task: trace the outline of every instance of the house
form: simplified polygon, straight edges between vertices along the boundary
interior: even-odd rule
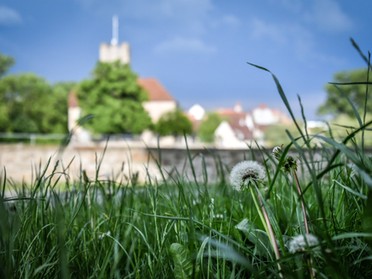
[[[148,113],[153,123],[156,123],[163,114],[173,111],[177,108],[177,103],[167,90],[163,87],[159,81],[154,78],[138,78],[138,84],[148,93],[148,100],[143,103],[143,107]],[[81,141],[82,137],[86,142],[88,133],[87,131],[78,126],[78,121],[81,116],[81,109],[79,106],[77,97],[75,92],[71,91],[68,97],[68,127],[69,131],[73,131],[75,136],[75,140]]]
[[[252,144],[255,139],[255,134],[254,124],[251,115],[244,112],[240,104],[236,104],[233,109],[220,109],[216,111],[224,120],[220,124],[215,131],[215,143],[217,147],[226,148],[243,148],[247,147],[247,144]]]
[[[153,123],[155,123],[159,120],[161,116],[169,112],[176,110],[177,106],[177,102],[156,78],[144,78],[140,77],[137,81],[140,86],[145,90],[148,95],[148,100],[143,103],[143,107],[148,113]],[[114,16],[112,22],[112,38],[110,43],[101,43],[99,50],[99,61],[109,63],[116,61],[119,61],[124,64],[128,64],[131,62],[130,49],[129,43],[125,42],[119,44],[119,24],[117,16]],[[75,93],[71,92],[68,98],[68,125],[69,131],[73,131],[75,135],[74,138],[79,142],[81,135],[85,135],[89,133],[77,125],[78,121],[81,116],[81,109],[79,106],[77,97]]]
[[[144,108],[148,113],[151,118],[153,123],[155,123],[159,120],[161,116],[169,112],[176,110],[177,106],[177,103],[167,90],[165,89],[157,79],[153,78],[139,78],[138,83],[148,94],[148,100],[143,103]]]
[[[281,111],[277,109],[275,109],[269,108],[266,104],[262,104],[252,110],[251,113],[255,123],[260,126],[265,126],[277,124],[287,124],[291,123],[291,121],[289,117]]]
[[[260,105],[249,112],[245,112],[240,104],[236,104],[233,109],[220,109],[216,111],[224,120],[217,128],[215,132],[216,145],[220,147],[231,148],[239,148],[256,143],[256,142],[260,145],[264,145],[265,131],[269,126],[279,124],[288,124],[291,122],[288,116],[279,110],[270,108],[266,105]]]
[[[72,135],[71,140],[75,142],[85,143],[90,141],[91,139],[90,133],[80,125],[79,124],[78,122],[82,115],[81,116],[82,111],[78,103],[78,99],[75,91],[71,91],[68,95],[68,130],[71,135]]]
[[[194,104],[194,105],[190,107],[190,108],[187,112],[188,117],[189,115],[190,120],[199,121],[200,121],[204,118],[205,114],[205,110],[202,106],[198,104]]]

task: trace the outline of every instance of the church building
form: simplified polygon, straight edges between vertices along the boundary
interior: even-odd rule
[[[148,93],[148,100],[142,104],[148,113],[153,123],[157,122],[161,116],[169,112],[176,110],[177,106],[177,102],[159,81],[155,78],[146,78],[140,77],[138,80],[138,84]],[[114,15],[112,22],[112,38],[110,43],[101,43],[99,50],[99,61],[104,62],[113,62],[118,60],[124,64],[131,64],[130,45],[126,42],[119,43],[119,24],[118,17]],[[68,103],[69,108],[68,115],[69,130],[71,131],[75,126],[76,129],[78,119],[81,117],[77,99],[75,93],[71,91]]]

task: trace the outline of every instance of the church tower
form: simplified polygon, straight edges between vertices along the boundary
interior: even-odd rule
[[[104,62],[113,62],[118,60],[124,64],[130,64],[130,48],[128,43],[124,42],[119,45],[119,21],[117,16],[113,16],[112,23],[112,38],[110,44],[104,43],[100,44],[99,57],[99,61]]]

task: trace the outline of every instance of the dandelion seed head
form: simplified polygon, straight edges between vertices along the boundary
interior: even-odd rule
[[[306,234],[304,235],[298,235],[294,237],[290,240],[288,244],[288,248],[289,252],[293,254],[297,252],[304,251],[305,251],[306,248],[309,247],[315,246],[319,244],[317,237],[311,234]]]
[[[278,160],[280,160],[280,159],[282,155],[282,146],[277,146],[273,148],[272,153],[274,157]]]
[[[250,183],[256,181],[261,181],[266,177],[266,173],[264,168],[262,165],[255,161],[250,161],[246,160],[248,161],[243,161],[235,165],[232,169],[230,175],[230,181],[233,188],[239,191],[244,190],[242,189]]]

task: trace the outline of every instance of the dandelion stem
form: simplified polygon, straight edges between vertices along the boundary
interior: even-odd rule
[[[298,178],[295,170],[292,171],[296,186],[300,199],[302,209],[304,225],[306,234],[309,234],[309,229],[307,217],[307,213],[304,202],[303,197],[303,195]]]
[[[261,197],[259,191],[259,190],[256,185],[250,185],[252,187],[249,187],[253,200],[259,214],[262,223],[269,237],[271,244],[273,248],[276,259],[280,277],[283,278],[283,276],[281,272],[282,269],[279,262],[280,258],[280,254],[278,246],[275,237],[271,224],[269,217]],[[253,189],[253,186],[254,186],[255,189]]]
[[[293,176],[295,180],[296,187],[299,195],[302,209],[304,225],[306,234],[309,234],[309,228],[307,218],[307,213],[304,202],[303,197],[303,195],[298,178],[295,170],[293,170]],[[311,278],[315,278],[315,272],[313,268],[312,269],[312,264],[313,262],[311,257],[306,261],[308,261],[310,274]]]

